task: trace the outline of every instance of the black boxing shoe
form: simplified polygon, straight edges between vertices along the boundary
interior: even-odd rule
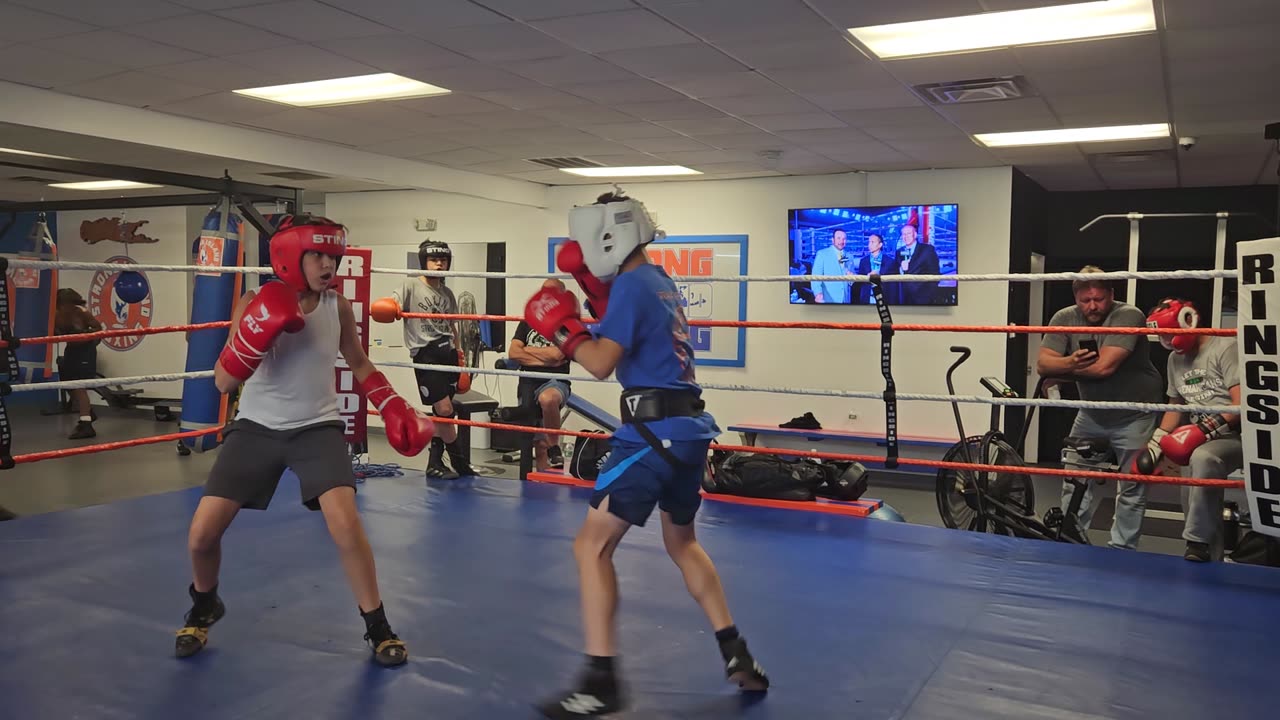
[[[779,428],[819,430],[823,428],[811,411],[803,414],[803,415],[796,417],[789,421],[779,425]]]
[[[588,667],[583,671],[576,688],[539,703],[536,708],[543,717],[555,720],[570,720],[574,718],[597,717],[617,712],[625,708],[625,701],[617,678],[613,671]]]
[[[764,670],[747,649],[746,640],[739,636],[720,644],[721,654],[725,661],[726,676],[729,682],[735,683],[743,690],[749,692],[764,692],[768,690],[770,683]]]
[[[225,615],[225,606],[218,596],[215,588],[205,593],[196,592],[193,585],[188,588],[193,601],[192,609],[186,614],[183,627],[176,632],[175,653],[178,658],[190,657],[201,651],[207,645],[209,628]]]

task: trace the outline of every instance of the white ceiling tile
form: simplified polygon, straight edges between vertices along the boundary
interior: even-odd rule
[[[844,122],[829,114],[818,112],[816,113],[789,113],[773,115],[756,115],[748,117],[750,124],[761,129],[772,132],[778,131],[835,128],[847,127]]]
[[[751,150],[774,149],[787,146],[788,142],[777,136],[763,131],[748,133],[733,133],[721,135],[710,135],[700,138],[701,142],[722,150]]]
[[[423,135],[361,145],[361,149],[371,152],[397,157],[408,158],[454,150],[461,148],[461,144],[433,135]]]
[[[1009,50],[994,50],[985,52],[893,60],[885,63],[885,69],[902,83],[912,85],[1020,75],[1023,69],[1014,53]]]
[[[528,0],[474,0],[479,4],[504,15],[526,21],[539,20],[619,10],[633,10],[637,5],[631,0],[537,0],[533,3]]]
[[[533,27],[583,51],[597,53],[636,48],[652,48],[696,42],[695,38],[654,14],[643,10],[622,11],[598,13],[534,22]]]
[[[1272,0],[1234,0],[1228,3],[1216,3],[1199,0],[1163,0],[1165,26],[1171,31],[1188,29],[1230,27],[1243,27],[1255,24],[1271,24],[1280,23],[1280,5]]]
[[[670,130],[694,137],[705,135],[754,132],[760,128],[736,118],[724,116],[716,118],[693,118],[663,121],[657,123]]]
[[[463,132],[478,129],[474,125],[463,122],[457,119],[465,115],[452,115],[438,116],[426,114],[417,108],[406,105],[407,101],[397,102],[378,103],[377,105],[385,105],[399,108],[408,112],[412,112],[416,119],[411,122],[407,122],[406,126],[415,128],[419,134],[437,134],[455,132]]]
[[[513,139],[551,143],[580,143],[598,146],[603,142],[601,138],[574,128],[562,127],[556,127],[534,128],[524,129],[510,133]],[[609,148],[614,146],[611,144],[605,143]]]
[[[944,115],[961,128],[973,132],[999,132],[1057,128],[1061,126],[1060,122],[1046,103],[1041,98],[1025,98],[1016,100],[944,106],[938,108]]]
[[[556,126],[556,123],[544,117],[532,113],[516,111],[455,115],[451,119],[487,130],[509,130]]]
[[[964,131],[942,119],[936,121],[883,125],[860,126],[860,129],[872,137],[881,140],[927,139],[935,139],[959,137],[965,136]]]
[[[507,176],[528,181],[552,185],[564,185],[593,184],[598,183],[598,179],[579,177],[553,169],[547,169],[538,171],[519,173],[511,173]]]
[[[632,139],[625,141],[625,145],[641,152],[652,153],[705,150],[711,147],[692,138],[680,137],[644,138]]]
[[[264,0],[167,0],[174,4],[198,10],[204,10],[209,11],[256,4],[260,4]]]
[[[687,96],[700,99],[746,95],[761,93],[776,93],[785,89],[759,72],[739,72],[704,74],[700,73],[664,79],[663,84]]]
[[[601,57],[609,62],[642,76],[659,80],[666,80],[687,76],[691,68],[700,73],[723,73],[748,71],[747,67],[712,47],[701,43],[666,46],[657,51],[649,47],[601,53]]]
[[[279,105],[259,101],[230,93],[216,93],[151,107],[152,110],[205,120],[212,122],[236,123],[246,119],[277,114],[281,109]]]
[[[913,160],[908,155],[894,148],[882,143],[874,141],[842,143],[830,146],[809,148],[815,152],[833,160],[849,164],[857,168],[865,168],[868,164],[879,163],[903,163]]]
[[[656,12],[673,23],[713,42],[728,37],[741,39],[754,38],[780,33],[809,36],[834,32],[832,26],[807,7],[802,0],[751,0],[745,3],[738,0],[704,0],[694,3],[665,4],[654,8]]]
[[[808,147],[817,146],[827,147],[835,145],[863,143],[872,142],[870,136],[860,130],[852,128],[832,128],[826,129],[791,130],[777,132],[778,135],[789,142]]]
[[[288,40],[275,34],[211,15],[188,15],[128,25],[120,28],[121,32],[146,38],[157,42],[175,45],[210,56],[224,56],[271,48],[289,44]]]
[[[427,132],[437,132],[442,130],[438,127],[430,127],[430,123],[434,118],[425,117],[422,113],[388,102],[376,102],[321,108],[317,108],[318,112],[341,119],[350,123],[408,131],[409,136]]]
[[[936,167],[987,165],[1000,165],[999,160],[989,151],[966,138],[960,138],[952,140],[940,139],[916,140],[895,140],[884,143],[924,163],[929,163]]]
[[[98,2],[82,0],[8,0],[14,4],[59,15],[82,22],[105,27],[113,27],[190,13],[189,9],[161,0],[110,0],[110,2]]]
[[[337,39],[389,34],[396,30],[313,0],[288,0],[248,7],[217,11],[219,16],[304,42],[317,42]]]
[[[655,121],[663,121],[696,118],[720,118],[724,116],[722,112],[710,106],[694,100],[683,100],[679,101],[642,103],[619,103],[615,105],[616,109],[644,120]]]
[[[422,160],[433,163],[451,166],[463,166],[486,162],[504,160],[500,155],[478,148],[464,148],[423,156]]]
[[[1269,152],[1274,152],[1274,141],[1267,140],[1261,132],[1244,134],[1206,134],[1197,136],[1197,145],[1190,151],[1181,152],[1183,159],[1190,161],[1197,161],[1202,157],[1214,158],[1219,156],[1238,155],[1255,156]]]
[[[415,79],[457,92],[478,92],[527,88],[534,84],[527,79],[492,66],[470,60],[464,60],[465,64],[453,66],[431,68],[407,74]]]
[[[848,2],[844,0],[809,0],[809,5],[826,16],[831,22],[842,28],[847,28],[933,19],[981,13],[986,10],[978,0],[895,0],[891,2]],[[1054,0],[1043,0],[1039,5],[1053,4]]]
[[[902,83],[882,67],[869,63],[828,67],[806,67],[784,68],[764,72],[770,79],[794,92],[801,93],[824,93],[842,91],[852,91],[863,92],[902,88]]]
[[[594,125],[583,125],[581,129],[599,137],[611,140],[625,141],[650,138],[667,138],[680,137],[679,133],[658,125],[646,122],[627,122],[621,123]]]
[[[77,58],[46,49],[38,45],[13,45],[0,48],[0,79],[43,88],[52,88],[105,76],[125,70],[108,62]]]
[[[1280,109],[1256,102],[1237,103],[1182,104],[1175,96],[1174,109],[1178,135],[1240,134],[1257,133],[1260,137],[1266,124],[1275,122],[1280,113]]]
[[[1080,150],[1088,155],[1100,155],[1130,153],[1139,153],[1171,150],[1174,146],[1175,138],[1163,138],[1165,139],[1133,140],[1079,144]]]
[[[1166,45],[1170,59],[1176,63],[1180,61],[1194,61],[1229,58],[1247,54],[1274,57],[1275,40],[1280,36],[1280,23],[1251,23],[1247,25],[1225,28],[1204,27],[1182,30],[1171,30],[1165,33]]]
[[[742,161],[711,163],[698,163],[690,164],[682,162],[678,163],[710,175],[715,175],[758,171],[763,169],[761,162],[757,161]],[[667,160],[665,153],[662,159]],[[668,162],[677,162],[672,159]]]
[[[757,178],[768,177],[779,177],[788,174],[777,170],[758,170],[754,171],[735,173],[726,173],[708,176],[708,179],[724,180]]]
[[[725,150],[721,149],[706,150],[665,152],[660,155],[666,161],[691,167],[704,164],[743,163],[758,164],[760,158],[756,150],[746,149]],[[779,147],[786,145],[780,142]]]
[[[806,113],[818,113],[817,108],[798,96],[786,92],[766,95],[755,95],[705,99],[705,103],[726,113],[742,117],[761,115],[768,115]]]
[[[59,86],[58,91],[72,95],[91,98],[128,106],[143,107],[159,105],[208,94],[214,91],[187,83],[178,82],[137,71],[130,71],[80,83]]]
[[[497,147],[505,143],[511,143],[521,139],[511,131],[504,131],[473,128],[436,133],[440,137],[468,147],[483,147],[497,153]]]
[[[1092,95],[1104,93],[1150,93],[1163,87],[1164,77],[1158,64],[1151,66],[1144,64],[1119,66],[1102,71],[1092,70],[1035,71],[1026,76],[1036,92],[1040,95],[1051,98],[1060,95]]]
[[[715,42],[716,47],[753,69],[760,71],[797,67],[819,68],[824,67],[847,67],[867,62],[867,58],[840,33],[833,30],[829,33],[779,41],[763,42],[757,39],[728,39]]]
[[[624,152],[615,152],[611,153],[597,152],[590,153],[589,159],[610,167],[623,167],[641,165],[654,165],[659,158],[652,154],[628,150]],[[619,146],[621,150],[626,150],[625,146]]]
[[[190,83],[217,91],[225,91],[266,86],[288,82],[287,76],[252,68],[245,65],[218,58],[205,58],[205,59],[147,68],[147,74]],[[264,105],[268,105],[267,101],[253,100]],[[278,109],[280,105],[270,104]]]
[[[338,118],[310,109],[294,108],[267,117],[247,119],[241,124],[257,127],[292,136],[308,138],[355,146],[359,144],[376,141],[375,134]]]
[[[391,34],[357,38],[342,39],[325,42],[323,47],[332,52],[387,72],[403,73],[468,64],[468,58],[419,38],[404,34]]]
[[[1132,93],[1122,92],[1112,92],[1093,95],[1056,95],[1045,99],[1065,127],[1086,127],[1119,124],[1135,124],[1165,122],[1169,120],[1162,88],[1150,88],[1143,92]]]
[[[502,24],[492,24],[449,29],[439,28],[417,33],[439,45],[471,58],[484,62],[503,63],[559,57],[573,54],[574,50],[565,44],[528,26],[510,22]]]
[[[542,60],[513,63],[507,67],[511,72],[549,86],[563,88],[568,85],[595,84],[622,81],[637,80],[637,76],[629,71],[586,53],[575,53],[570,55]]]
[[[378,0],[374,3],[367,0],[323,0],[327,4],[407,33],[422,35],[430,39],[428,35],[446,29],[489,24],[509,24],[510,20],[479,5],[465,0]]]
[[[948,122],[937,111],[928,106],[922,105],[913,107],[837,111],[832,114],[854,127],[871,127],[898,124],[927,124],[937,122]]]
[[[43,40],[39,44],[44,48],[77,57],[98,60],[104,57],[104,48],[109,48],[109,59],[112,64],[133,69],[183,62],[203,58],[200,54],[174,46],[155,42],[134,36],[125,35],[115,30],[99,30]]]
[[[916,107],[924,104],[907,87],[882,88],[871,91],[807,92],[801,94],[806,100],[823,109],[831,111]]]
[[[33,43],[40,40],[94,30],[95,26],[73,21],[64,17],[41,12],[31,9],[4,4],[0,4],[0,40]]]
[[[464,167],[469,171],[487,174],[502,174],[528,172],[543,166],[520,159],[509,159],[494,160],[472,164],[465,164]]]
[[[302,82],[377,73],[378,69],[327,51],[315,46],[295,44],[227,56],[226,60],[258,70],[290,78],[287,82]]]
[[[547,108],[536,111],[537,115],[565,125],[583,128],[591,126],[633,122],[635,118],[605,105],[590,104],[563,108]]]
[[[1001,160],[1018,167],[1051,166],[1068,167],[1078,165],[1085,166],[1088,160],[1077,144],[1057,145],[1004,148],[993,148],[988,151]]]
[[[1019,47],[1011,50],[1026,72],[1083,70],[1099,68],[1109,70],[1135,65],[1158,68],[1162,52],[1159,35],[1151,33],[1146,34],[1094,39],[1084,42],[1059,43]]]
[[[586,104],[586,100],[578,96],[551,88],[535,85],[530,83],[529,87],[503,90],[484,91],[473,93],[478,97],[519,110],[534,110],[544,108],[569,107]]]
[[[450,116],[473,113],[507,110],[504,106],[476,97],[459,93],[401,101],[397,103],[404,106],[431,115]]]
[[[623,80],[612,82],[571,85],[562,88],[567,92],[586,99],[605,104],[656,102],[663,101],[675,101],[684,99],[683,95],[660,84],[646,79],[637,78],[632,80]]]

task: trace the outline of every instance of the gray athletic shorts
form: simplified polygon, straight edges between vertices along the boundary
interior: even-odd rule
[[[342,423],[326,422],[290,430],[273,430],[253,422],[241,419],[233,421],[224,433],[224,441],[205,485],[205,495],[230,499],[248,509],[265,510],[271,501],[283,472],[289,467],[299,477],[302,504],[312,510],[320,510],[318,498],[326,492],[337,487],[356,487]]]

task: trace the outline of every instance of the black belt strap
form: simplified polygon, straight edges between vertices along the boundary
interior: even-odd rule
[[[674,417],[691,417],[701,412],[705,405],[700,398],[693,398],[689,394],[660,389],[641,389],[622,393],[620,404],[623,423],[634,427],[651,448],[676,469],[699,466],[701,462],[691,464],[680,461],[647,426],[646,421]],[[637,411],[652,410],[652,403],[655,399],[661,405],[655,416],[645,414],[637,418]]]
[[[892,338],[894,334],[891,314],[884,299],[881,276],[877,273],[869,276],[873,296],[881,323],[881,370],[886,382],[884,397],[886,409],[886,442],[887,446],[885,468],[896,468],[898,464],[898,447],[896,421],[896,387],[891,371],[891,356]]]
[[[18,378],[19,366],[15,351],[17,344],[12,335],[9,312],[9,299],[8,260],[0,257],[0,297],[0,338],[5,341],[6,346],[0,353],[0,419],[0,469],[8,469],[15,466],[11,453],[12,434],[4,398],[11,391],[10,384]]]

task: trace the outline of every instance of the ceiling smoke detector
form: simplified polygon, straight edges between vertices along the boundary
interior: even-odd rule
[[[914,91],[932,105],[950,105],[983,102],[1005,101],[1034,96],[1033,92],[1023,76],[1008,76],[1004,77],[975,79],[912,86]]]

